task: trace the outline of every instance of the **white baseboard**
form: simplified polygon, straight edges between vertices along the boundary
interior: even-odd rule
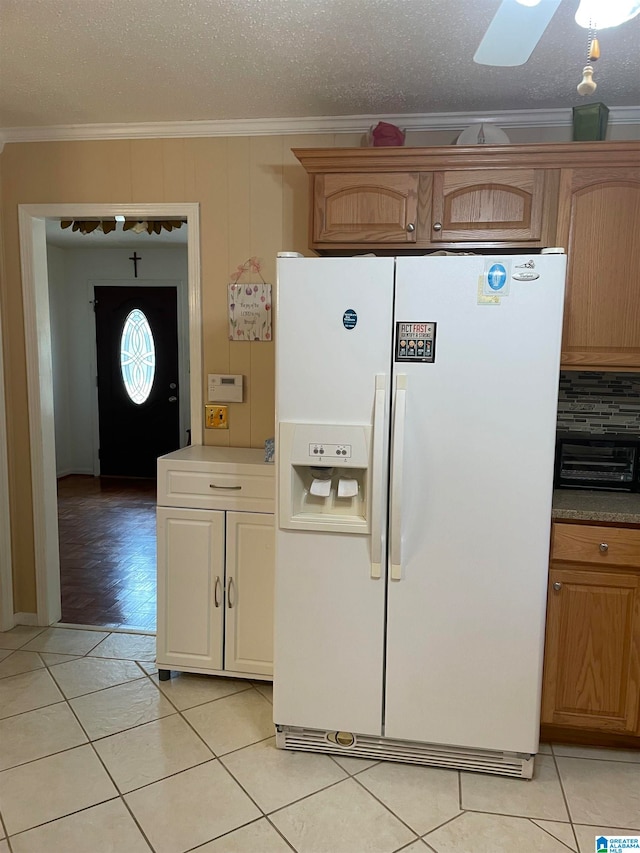
[[[94,476],[94,472],[93,468],[89,468],[77,469],[72,468],[70,469],[61,471],[56,474],[56,479],[61,479],[68,476],[75,475],[85,475]]]
[[[38,618],[36,613],[29,613],[21,612],[14,614],[14,625],[34,626],[38,626]]]

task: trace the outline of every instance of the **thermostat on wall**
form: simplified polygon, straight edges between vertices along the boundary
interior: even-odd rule
[[[243,402],[243,375],[236,375],[208,374],[208,400],[211,402]]]

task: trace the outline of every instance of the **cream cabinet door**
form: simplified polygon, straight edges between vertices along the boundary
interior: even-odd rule
[[[269,514],[233,512],[227,512],[226,527],[226,614],[225,637],[225,668],[234,671],[270,675],[273,671],[274,546],[275,542],[274,516]]]
[[[158,507],[157,512],[158,618],[157,631],[157,664],[159,668],[193,669],[201,672],[222,669],[222,652],[224,601],[224,512],[220,511],[168,508]]]

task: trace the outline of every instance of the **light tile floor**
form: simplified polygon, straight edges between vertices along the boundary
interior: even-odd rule
[[[640,752],[544,745],[532,782],[430,768],[277,750],[274,746],[270,684],[183,674],[159,683],[153,660],[154,637],[59,628],[19,628],[0,636],[0,853],[187,853],[291,853],[428,853],[593,853],[596,834],[640,835]]]

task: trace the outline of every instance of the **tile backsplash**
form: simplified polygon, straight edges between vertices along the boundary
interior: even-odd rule
[[[640,373],[617,373],[575,372],[561,372],[560,377],[557,426],[559,431],[575,431],[591,433],[626,434],[640,435]]]

